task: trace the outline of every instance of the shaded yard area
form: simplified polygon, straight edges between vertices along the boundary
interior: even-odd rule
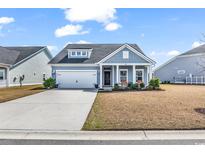
[[[19,98],[30,95],[44,91],[43,86],[41,85],[29,85],[31,86],[26,86],[18,87],[20,86],[14,87],[4,88],[0,88],[0,103]]]
[[[205,129],[205,86],[185,85],[161,85],[161,88],[166,91],[148,91],[118,92],[102,93],[98,93],[92,109],[84,125],[83,130],[122,130],[131,129],[135,130],[154,129]]]

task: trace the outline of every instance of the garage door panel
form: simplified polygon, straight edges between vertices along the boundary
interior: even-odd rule
[[[59,86],[59,88],[94,88],[94,84],[98,83],[97,82],[97,71],[57,71],[56,76],[57,83]]]

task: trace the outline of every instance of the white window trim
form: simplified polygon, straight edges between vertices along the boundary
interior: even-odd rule
[[[144,82],[144,69],[136,69],[135,72],[136,75],[136,71],[142,71],[142,82]],[[135,74],[135,80],[136,80],[136,76],[137,77]],[[136,82],[137,82],[138,81],[136,81]]]
[[[129,51],[125,50],[121,52],[123,52],[123,59],[129,59]]]
[[[5,70],[0,70],[0,72],[3,72],[3,80],[5,80]],[[0,78],[0,80],[1,80],[1,79]]]
[[[121,84],[121,73],[120,72],[122,71],[126,71],[127,73],[127,77],[126,75],[127,79],[127,83],[128,83],[128,69],[119,69],[119,78]]]

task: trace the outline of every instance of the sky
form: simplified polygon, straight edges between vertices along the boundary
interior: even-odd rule
[[[107,9],[103,8],[99,9],[81,8],[73,8],[71,9],[0,9],[0,46],[17,46],[40,45],[48,46],[48,47],[54,56],[61,51],[64,46],[69,43],[136,43],[144,52],[148,56],[157,62],[156,67],[165,62],[172,57],[198,46],[202,44],[203,36],[202,34],[205,33],[205,20],[202,19],[205,15],[205,9],[112,9],[114,8]]]

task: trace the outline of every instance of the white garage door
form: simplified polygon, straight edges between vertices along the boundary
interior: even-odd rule
[[[57,71],[56,74],[56,81],[60,89],[61,88],[94,88],[94,84],[98,83],[97,82],[97,71],[88,70],[84,71],[72,70],[74,71]]]

